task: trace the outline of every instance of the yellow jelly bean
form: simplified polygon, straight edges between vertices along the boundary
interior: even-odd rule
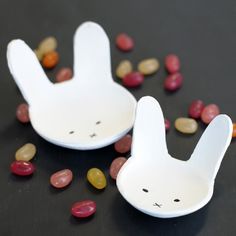
[[[159,61],[155,58],[147,58],[149,59],[142,60],[138,65],[138,71],[144,75],[150,75],[154,73],[158,70],[160,66]]]
[[[124,60],[122,61],[121,61],[117,67],[116,71],[116,75],[117,77],[122,79],[128,74],[132,72],[133,68],[133,67],[130,61],[128,60]]]
[[[194,119],[191,118],[187,118],[181,117],[177,119],[176,119],[175,123],[175,127],[179,132],[188,134],[192,134],[196,132],[198,128],[198,124],[197,123]]]
[[[57,47],[57,42],[56,38],[52,37],[51,35],[50,37],[48,37],[44,39],[39,43],[38,50],[44,54],[46,54],[50,52],[55,51]]]
[[[87,178],[90,184],[94,186],[94,187],[98,189],[102,189],[106,187],[107,183],[104,173],[99,169],[97,168],[92,168],[88,170],[87,174]]]
[[[44,53],[40,50],[39,49],[35,49],[34,52],[39,61],[41,61],[44,55]]]
[[[31,143],[28,143],[24,145],[16,151],[15,155],[15,159],[18,161],[29,161],[34,157],[36,153],[36,149],[35,145]]]

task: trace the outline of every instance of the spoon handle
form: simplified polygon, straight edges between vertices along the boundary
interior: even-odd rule
[[[227,115],[221,114],[214,118],[212,122],[208,126],[203,134],[194,150],[192,155],[189,161],[188,161],[190,165],[200,173],[200,175],[207,179],[209,183],[213,183],[220,166],[221,162],[228,147],[230,143],[232,135],[232,121]]]
[[[35,54],[24,41],[17,39],[18,40],[13,40],[8,44],[7,51],[7,59],[9,68],[12,75],[19,88],[20,89],[25,100],[30,104],[35,101],[39,99],[39,94],[46,94],[49,89],[51,88],[52,84],[48,79],[44,71],[39,63],[37,58]]]
[[[83,81],[87,83],[91,83],[92,84],[96,82],[99,83],[103,82],[112,81],[111,69],[110,48],[108,37],[104,31],[101,26],[93,22],[84,22],[76,31],[74,37],[74,79],[79,79],[79,81]]]
[[[147,96],[140,99],[137,106],[135,123],[134,126],[133,135],[132,152],[132,156],[138,158],[157,158],[161,160],[167,157],[168,152],[166,142],[166,138],[164,120],[162,110],[158,102],[154,98]]]

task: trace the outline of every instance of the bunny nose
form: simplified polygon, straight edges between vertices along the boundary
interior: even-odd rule
[[[162,204],[154,203],[153,206],[156,206],[160,208],[162,207]]]

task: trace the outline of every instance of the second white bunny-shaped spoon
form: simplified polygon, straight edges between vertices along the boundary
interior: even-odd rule
[[[131,156],[123,166],[120,171],[117,178],[117,185],[118,189],[124,198],[132,205],[139,210],[152,216],[164,218],[170,218],[185,215],[195,211],[206,205],[213,195],[214,181],[224,155],[231,140],[232,132],[232,123],[230,118],[226,115],[218,115],[208,126],[199,141],[189,160],[185,161],[177,160],[169,155],[166,144],[164,120],[161,108],[156,100],[151,97],[144,97],[138,102],[133,133],[133,140]]]
[[[104,31],[98,24],[91,22],[85,22],[77,30],[74,37],[74,75],[71,80],[62,83],[54,84],[49,81],[37,59],[33,51],[21,40],[14,40],[9,43],[7,53],[8,64],[12,75],[16,82],[29,106],[30,119],[33,127],[39,135],[54,144],[74,149],[80,149],[82,150],[99,148],[113,143],[125,134],[132,128],[134,120],[136,101],[134,97],[124,88],[113,81],[111,73],[110,50],[108,38]]]

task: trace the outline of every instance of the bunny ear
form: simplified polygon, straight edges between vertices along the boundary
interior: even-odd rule
[[[138,103],[136,113],[136,117],[133,132],[132,155],[133,157],[138,158],[149,158],[147,157],[156,158],[161,158],[165,156],[164,154],[168,153],[166,144],[165,131],[164,119],[162,111],[160,105],[153,97],[147,96],[140,99]]]
[[[95,23],[91,22],[85,22],[77,29],[74,38],[74,78],[77,79],[86,81],[90,83],[93,82],[99,82],[108,81],[112,80],[111,72],[110,51],[110,47],[108,38],[102,27]]]
[[[232,122],[230,118],[226,115],[218,115],[208,126],[199,141],[189,161],[189,164],[200,172],[203,177],[207,179],[211,184],[214,180],[219,169],[221,162],[226,151],[230,143],[232,135]]]
[[[47,90],[51,88],[52,84],[48,79],[39,63],[37,58],[35,54],[27,45],[24,41],[17,39],[19,40],[13,40],[8,44],[7,51],[7,59],[9,68],[12,75],[14,79],[22,93],[24,98],[29,104],[39,97],[38,95],[44,91],[44,95],[47,91]]]

